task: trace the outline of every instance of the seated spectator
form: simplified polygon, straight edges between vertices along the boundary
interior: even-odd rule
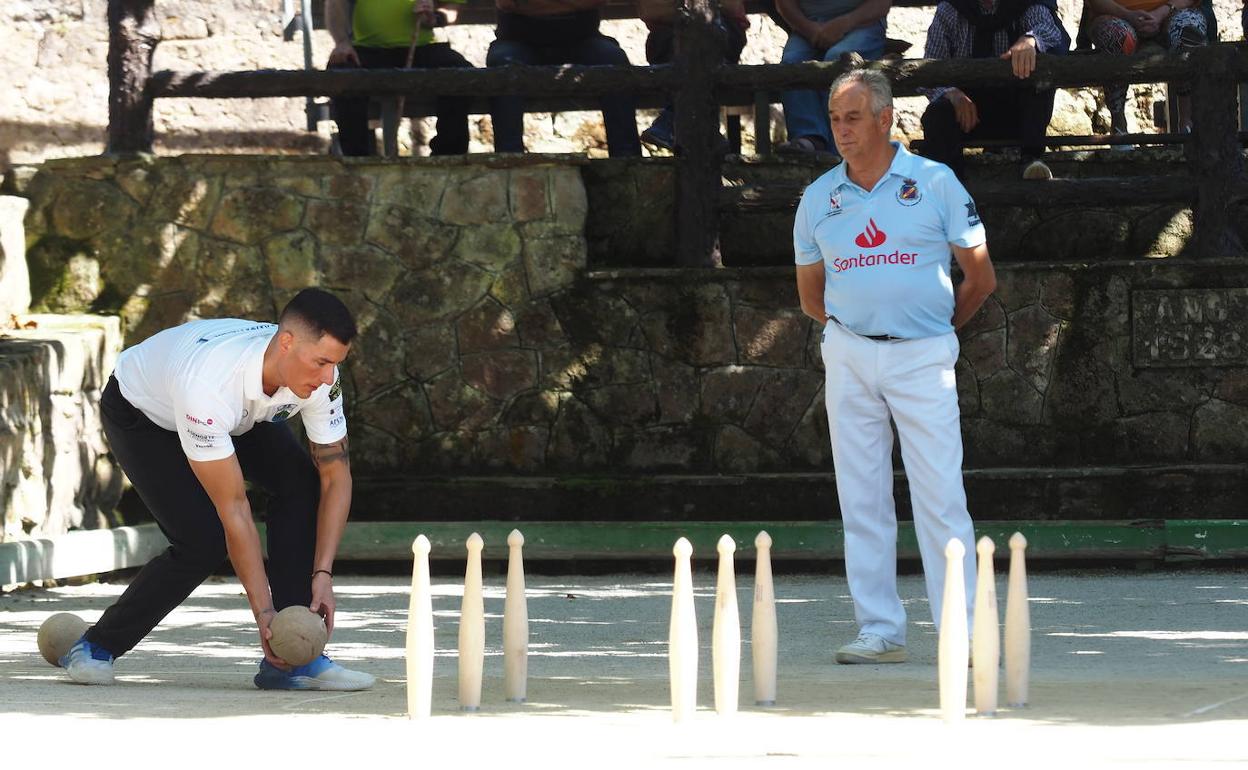
[[[457,10],[446,7],[434,7],[432,0],[342,0],[326,0],[326,23],[335,44],[329,59],[329,69],[362,67],[372,69],[405,67],[410,47],[415,46],[410,64],[414,68],[472,67],[470,63],[447,43],[434,43],[433,28],[453,23]],[[368,124],[369,96],[364,96],[335,97],[332,102],[333,116],[338,126],[340,147],[345,156],[366,156],[375,154],[376,142]],[[466,154],[469,146],[468,118],[469,101],[466,97],[444,96],[437,99],[437,136],[429,143],[432,155]],[[417,36],[416,18],[421,20]],[[464,0],[448,0],[459,4]]]
[[[946,87],[928,90],[929,105],[922,116],[926,157],[949,165],[961,179],[964,175],[963,144],[967,138],[1016,140],[1021,142],[1025,179],[1050,179],[1053,175],[1043,160],[1047,127],[1052,115],[1055,89],[1002,87],[965,89]],[[1000,57],[1011,61],[1014,76],[1026,80],[1034,71],[1037,53],[1065,54],[1071,42],[1059,19],[1055,0],[943,0],[937,7],[926,41],[925,59]]]
[[[1170,50],[1178,50],[1204,45],[1210,38],[1206,16],[1199,8],[1198,0],[1087,0],[1091,20],[1090,35],[1097,51],[1113,54],[1133,54],[1142,40],[1153,40]],[[1105,99],[1111,115],[1111,132],[1119,134],[1127,134],[1126,109],[1127,86],[1105,86]],[[1190,131],[1190,91],[1179,91],[1180,131]]]
[[[584,65],[630,65],[627,55],[616,40],[599,32],[600,8],[606,0],[497,0],[497,18],[496,39],[489,45],[486,66],[579,64]],[[641,152],[636,124],[633,98],[626,93],[602,96],[601,103],[610,157],[640,156]],[[524,101],[522,96],[508,95],[493,98],[492,107],[495,148],[497,152],[524,152],[523,120]]]
[[[672,62],[675,54],[676,40],[674,25],[676,4],[677,0],[640,0],[638,14],[649,30],[645,45],[647,62],[651,64],[666,64]],[[725,61],[734,64],[739,62],[741,53],[746,43],[746,31],[750,25],[742,0],[722,0],[715,24],[722,35],[725,48]],[[672,104],[667,104],[648,129],[642,132],[641,139],[644,143],[670,151],[674,150],[674,116]]]
[[[856,52],[868,60],[881,58],[885,47],[886,18],[892,0],[776,0],[777,9],[789,27],[789,35],[782,54],[782,63],[789,64],[810,61],[837,61],[843,53]],[[818,152],[835,149],[828,116],[828,90],[788,90],[781,94],[788,141],[777,146],[777,152],[795,154]]]

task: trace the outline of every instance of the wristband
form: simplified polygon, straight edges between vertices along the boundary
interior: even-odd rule
[[[328,575],[332,579],[334,574],[330,570],[322,569],[317,569],[312,573],[311,577],[314,578],[318,574],[323,573]]]

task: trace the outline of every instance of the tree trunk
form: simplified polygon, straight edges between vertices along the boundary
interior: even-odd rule
[[[1239,139],[1238,83],[1236,74],[1238,55],[1233,48],[1213,46],[1194,51],[1192,57],[1196,74],[1192,96],[1193,133],[1186,149],[1190,172],[1198,182],[1198,195],[1194,219],[1197,255],[1204,257],[1242,256],[1245,250],[1234,226],[1231,206],[1241,200],[1244,167]]]
[[[154,0],[109,0],[107,13],[109,33],[108,72],[110,87],[107,153],[150,152],[153,144],[152,98],[147,89],[153,55],[160,38],[160,30],[154,11]]]
[[[718,11],[714,0],[684,0],[678,9],[676,69],[679,87],[675,94],[675,123],[678,160],[676,187],[676,263],[683,266],[718,267],[722,265],[719,243],[718,198],[722,183],[718,103],[713,98],[716,73],[723,64],[724,42],[714,23]]]

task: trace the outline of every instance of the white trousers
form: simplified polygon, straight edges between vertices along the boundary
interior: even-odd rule
[[[914,523],[934,622],[939,626],[945,573],[944,547],[951,538],[959,538],[967,548],[964,562],[969,630],[973,612],[976,560],[973,526],[967,508],[962,476],[963,452],[955,374],[959,345],[956,334],[904,341],[872,341],[859,336],[830,320],[824,330],[822,352],[826,374],[825,394],[838,496],[843,520],[847,579],[860,632],[876,634],[895,644],[906,644],[906,615],[896,588],[896,551],[897,527],[893,490],[891,414],[901,442],[902,457],[910,489]]]

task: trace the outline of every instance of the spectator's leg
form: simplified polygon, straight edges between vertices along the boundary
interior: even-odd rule
[[[370,97],[363,95],[337,97],[333,98],[331,104],[331,114],[337,124],[339,144],[344,156],[370,156],[376,153],[375,139],[369,124],[369,111]],[[380,68],[402,65],[402,58],[399,65],[388,64],[388,49],[356,47],[363,68]],[[355,69],[354,65],[335,65],[330,69]]]
[[[830,145],[830,133],[827,127],[827,114],[826,91],[821,98],[820,92],[812,89],[784,90],[781,95],[787,138],[790,143],[804,137],[814,142],[818,150],[825,150]],[[795,33],[790,33],[782,53],[781,64],[794,64],[821,59],[823,51],[812,46],[810,42]]]
[[[470,99],[464,96],[442,96],[437,99],[436,135],[430,143],[431,155],[461,155],[468,153],[469,139],[468,118]],[[416,48],[412,66],[422,68],[471,68],[472,64],[447,43],[433,43]]]
[[[965,135],[958,123],[953,105],[948,99],[942,97],[930,103],[923,114],[921,120],[924,144],[923,155],[930,159],[944,164],[950,167],[960,179],[964,177],[964,165],[962,150]]]
[[[1194,7],[1175,11],[1164,22],[1160,39],[1170,50],[1179,51],[1188,50],[1205,45],[1208,41],[1208,23],[1203,13]],[[1177,98],[1180,130],[1190,130],[1191,120],[1191,84],[1184,84],[1175,89]]]
[[[647,62],[652,65],[672,63],[675,47],[674,27],[670,25],[657,25],[651,28],[645,43],[645,51]],[[674,148],[674,114],[673,107],[669,101],[649,127],[641,136],[648,144],[670,150]]]
[[[1017,89],[1019,124],[1019,135],[1021,146],[1021,153],[1024,164],[1043,159],[1046,149],[1047,128],[1051,120],[1056,90],[1048,89],[1038,91],[1031,89]]]
[[[1138,46],[1138,35],[1132,26],[1123,19],[1110,16],[1099,16],[1092,21],[1090,33],[1095,49],[1101,52],[1112,54],[1133,54]],[[1104,90],[1106,104],[1111,114],[1111,128],[1118,133],[1126,133],[1125,108],[1127,93],[1127,86],[1106,86]]]
[[[629,94],[615,94],[602,97],[601,103],[610,157],[635,157],[641,155],[641,147],[636,126],[634,98]],[[615,39],[601,34],[595,34],[569,45],[566,50],[570,63],[586,65],[619,65],[626,66],[630,64],[627,55]]]
[[[523,97],[514,95],[492,97],[491,108],[494,136],[495,152],[524,152],[523,124],[524,108]],[[538,64],[538,55],[533,47],[516,41],[496,40],[491,43],[487,53],[486,67],[505,66],[512,64]]]
[[[877,60],[883,56],[886,38],[884,22],[877,22],[851,31],[835,45],[830,48],[824,53],[823,60],[829,62],[838,61],[843,53],[858,52],[865,60]],[[819,118],[820,127],[826,147],[834,148],[834,139],[832,135],[827,112],[829,93],[826,89],[817,92],[820,105]]]

